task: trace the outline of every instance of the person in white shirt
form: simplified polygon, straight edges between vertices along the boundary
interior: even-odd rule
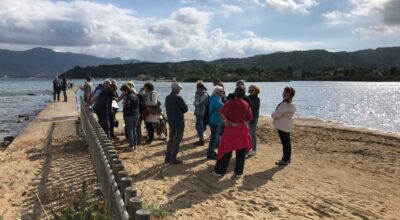
[[[276,108],[272,115],[273,120],[273,124],[278,131],[279,136],[283,147],[283,155],[282,159],[277,162],[276,161],[276,165],[287,165],[290,163],[291,155],[291,148],[290,135],[293,125],[293,117],[295,113],[296,109],[295,105],[292,102],[295,94],[295,90],[291,87],[285,87],[283,94],[283,100]]]

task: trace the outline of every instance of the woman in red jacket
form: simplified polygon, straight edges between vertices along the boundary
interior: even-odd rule
[[[235,89],[234,94],[235,98],[225,103],[220,112],[222,118],[224,122],[224,132],[222,136],[220,144],[218,148],[217,162],[214,169],[211,174],[215,176],[223,176],[226,172],[233,151],[236,151],[236,161],[234,175],[239,178],[242,174],[244,169],[245,157],[247,151],[252,148],[252,142],[249,131],[248,124],[253,118],[250,106],[247,102],[242,99],[245,94],[245,87],[240,86]]]

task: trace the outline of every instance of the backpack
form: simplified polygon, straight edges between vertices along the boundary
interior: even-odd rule
[[[203,118],[203,125],[205,126],[209,124],[210,118],[209,106],[210,104],[210,98],[208,94],[209,93],[205,93],[207,96],[207,101],[206,108]]]

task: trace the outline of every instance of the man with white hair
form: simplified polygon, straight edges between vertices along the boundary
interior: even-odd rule
[[[182,161],[176,158],[179,151],[179,146],[182,140],[185,126],[184,115],[188,110],[188,107],[183,99],[179,94],[182,88],[183,87],[176,82],[171,83],[171,93],[166,97],[165,101],[166,111],[168,119],[169,129],[170,127],[169,138],[165,158],[165,163],[176,164],[182,164]]]

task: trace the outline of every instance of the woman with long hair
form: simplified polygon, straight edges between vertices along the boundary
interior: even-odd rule
[[[258,96],[260,92],[260,88],[256,85],[251,85],[248,90],[249,94],[248,98],[250,101],[250,106],[252,111],[253,119],[249,124],[250,135],[251,135],[253,145],[252,150],[250,150],[248,154],[252,156],[256,155],[257,145],[257,134],[256,136],[257,127],[259,116],[260,103],[260,99]]]
[[[285,87],[282,95],[283,99],[278,105],[273,114],[272,112],[273,124],[278,132],[279,137],[281,141],[283,149],[283,154],[282,159],[277,162],[276,161],[276,165],[282,165],[284,166],[289,164],[291,160],[291,147],[290,134],[292,130],[293,124],[293,117],[295,113],[296,109],[295,105],[292,102],[295,94],[295,90],[291,87]]]

